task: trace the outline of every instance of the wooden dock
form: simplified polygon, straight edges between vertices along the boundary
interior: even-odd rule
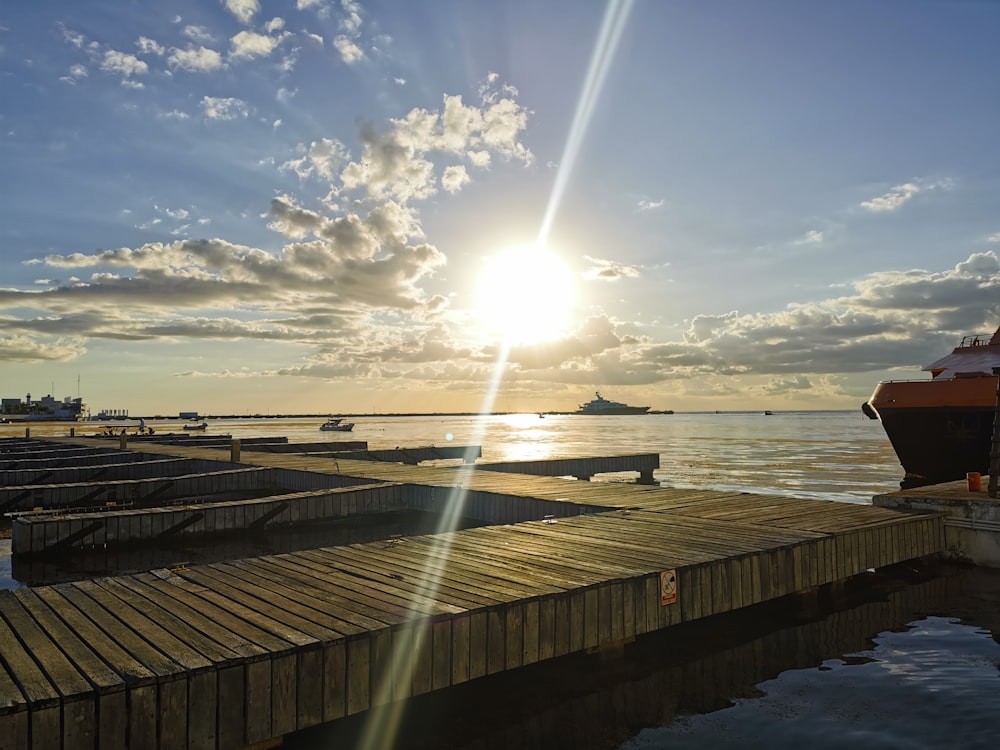
[[[459,468],[420,467],[254,452],[253,466],[411,485],[421,504],[448,520],[477,502],[481,514],[516,517],[530,501],[574,509],[577,513],[513,523],[399,539],[0,592],[0,748],[231,748],[255,743],[381,705],[571,653],[618,646],[644,634],[847,579],[866,570],[941,552],[944,536],[941,514],[902,513],[872,506],[726,492],[677,490],[629,484],[587,482]],[[226,459],[224,449],[143,445],[141,450],[185,458]]]

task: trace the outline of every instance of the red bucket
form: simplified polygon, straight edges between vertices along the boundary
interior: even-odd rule
[[[982,491],[981,476],[979,472],[968,472],[966,475],[968,492],[978,492]]]

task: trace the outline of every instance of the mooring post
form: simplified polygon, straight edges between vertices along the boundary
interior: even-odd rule
[[[241,441],[237,438],[233,438],[231,441],[231,447],[230,456],[231,462],[240,462],[241,446]]]
[[[127,435],[123,432],[120,436],[119,443],[119,447],[122,451],[127,449],[128,441]]]
[[[30,438],[30,427],[26,427],[25,430],[25,438]]]
[[[992,498],[998,498],[998,484],[1000,484],[1000,450],[1000,367],[992,367],[992,373],[998,378],[997,395],[997,400],[995,408],[993,431],[990,454],[988,489],[988,496]]]

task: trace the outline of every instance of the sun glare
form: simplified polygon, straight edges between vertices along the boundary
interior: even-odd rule
[[[572,321],[572,312],[576,297],[576,286],[574,276],[560,259],[546,249],[529,246],[509,249],[487,259],[480,280],[476,305],[484,334],[501,340],[508,345],[531,344],[553,339],[567,333]]]

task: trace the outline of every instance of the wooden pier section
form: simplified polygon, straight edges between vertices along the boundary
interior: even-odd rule
[[[567,654],[616,647],[651,632],[837,582],[871,569],[942,552],[944,535],[941,514],[904,513],[865,505],[704,490],[679,490],[630,484],[585,482],[472,469],[416,466],[255,452],[247,458],[253,466],[413,487],[413,505],[441,514],[441,533],[0,592],[0,748],[231,748],[249,745],[385,704]],[[566,513],[452,532],[445,521],[472,511],[498,520],[539,513],[538,502]],[[228,460],[226,449],[142,444],[141,451],[189,459]]]

